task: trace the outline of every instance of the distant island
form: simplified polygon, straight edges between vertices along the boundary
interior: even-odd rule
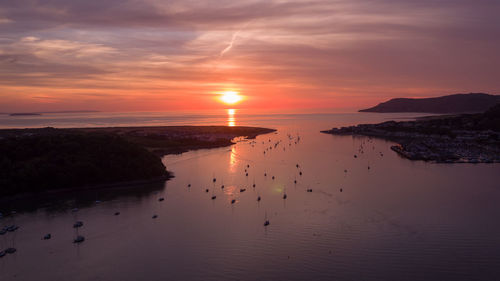
[[[11,113],[8,115],[13,116],[38,116],[44,114],[55,114],[74,113],[93,113],[98,112],[100,111],[88,110],[77,110],[75,111],[57,111],[39,112],[25,112]]]
[[[324,133],[338,135],[361,135],[386,139],[399,144],[391,147],[391,149],[406,158],[413,160],[421,160],[442,163],[500,163],[500,103],[483,113],[473,114],[464,114],[456,116],[442,116],[422,118],[415,121],[403,121],[399,122],[391,121],[375,124],[363,124],[355,126],[337,128],[321,132]]]
[[[43,114],[40,113],[12,113],[8,115],[12,116],[38,116]]]
[[[51,128],[29,129],[10,129],[0,130],[0,197],[23,193],[33,193],[51,190],[86,188],[147,181],[165,180],[172,176],[161,163],[161,155],[179,153],[194,149],[221,147],[231,145],[234,138],[241,137],[254,138],[258,135],[273,132],[273,129],[249,127],[201,126],[172,126],[170,127],[127,127],[59,129]]]
[[[396,98],[379,104],[371,108],[359,110],[359,112],[395,113],[401,112],[438,113],[448,114],[455,113],[478,113],[483,112],[498,103],[500,103],[500,95],[493,95],[482,93],[471,93],[467,94],[457,94],[431,98]]]

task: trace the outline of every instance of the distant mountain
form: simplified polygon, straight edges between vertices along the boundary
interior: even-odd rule
[[[374,107],[366,109],[359,110],[359,112],[372,112],[385,113],[408,112],[439,113],[468,113],[483,112],[500,102],[500,95],[493,95],[482,93],[471,93],[467,94],[457,94],[431,98],[421,98],[417,99],[413,98],[397,98],[381,103]]]

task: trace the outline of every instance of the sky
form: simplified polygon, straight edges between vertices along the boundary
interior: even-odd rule
[[[346,110],[364,108],[395,97],[426,97],[457,93],[480,92],[500,94],[500,1],[476,0],[370,0],[315,0],[311,1],[255,0],[174,0],[170,1],[148,0],[45,0],[1,0],[0,5],[0,112],[52,111],[57,110],[146,111],[214,109],[228,107],[216,98],[224,91],[238,92],[244,99],[234,107],[250,109],[289,110],[319,109]]]

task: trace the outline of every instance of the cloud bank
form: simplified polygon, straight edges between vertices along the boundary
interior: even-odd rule
[[[429,96],[449,93],[479,91],[498,93],[500,88],[500,29],[500,2],[477,0],[438,1],[382,0],[293,1],[269,0],[218,1],[94,0],[79,1],[63,0],[42,1],[28,0],[5,0],[0,3],[0,111],[18,111],[92,108],[102,110],[162,110],[212,108],[218,106],[214,98],[215,93],[226,90],[236,90],[247,96],[245,107],[293,108],[310,107],[352,108],[365,106],[396,96]]]

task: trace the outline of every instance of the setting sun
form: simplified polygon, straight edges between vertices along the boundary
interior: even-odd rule
[[[220,101],[221,101],[226,104],[231,105],[235,104],[242,100],[242,98],[239,94],[238,92],[234,91],[224,91],[226,92],[222,92],[220,98],[219,96]]]

